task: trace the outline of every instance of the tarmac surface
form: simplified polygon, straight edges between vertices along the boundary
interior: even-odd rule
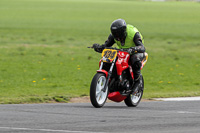
[[[194,133],[200,133],[200,101],[149,101],[145,102],[141,102],[138,107],[128,107],[123,103],[116,103],[110,102],[105,104],[103,108],[95,108],[89,103],[70,103],[48,104],[20,104],[0,105],[0,133],[104,133],[108,132],[131,133]]]

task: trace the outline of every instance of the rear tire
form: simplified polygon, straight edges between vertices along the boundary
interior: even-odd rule
[[[106,77],[104,73],[96,73],[96,74],[93,78],[92,83],[91,81],[90,92],[90,100],[91,102],[94,107],[98,108],[102,107],[105,103],[107,99],[108,93],[108,87],[107,87],[105,92],[102,91],[103,87],[104,88],[106,81]]]
[[[142,98],[143,94],[144,86],[144,82],[143,77],[141,74],[140,83],[141,83],[140,86],[139,90],[136,94],[132,95],[134,94],[130,94],[124,101],[125,103],[128,107],[136,107],[140,102]]]

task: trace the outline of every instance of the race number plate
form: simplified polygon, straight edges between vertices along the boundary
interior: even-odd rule
[[[102,56],[103,62],[107,62],[110,63],[114,60],[117,55],[117,50],[105,49],[104,49],[102,53]]]

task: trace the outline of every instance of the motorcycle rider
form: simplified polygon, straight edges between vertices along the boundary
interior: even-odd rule
[[[128,53],[131,55],[130,60],[131,60],[131,64],[134,76],[134,83],[132,87],[130,87],[130,89],[126,91],[126,93],[133,92],[137,89],[137,91],[140,84],[140,79],[141,71],[140,69],[142,64],[141,62],[144,58],[145,57],[144,52],[145,52],[145,48],[143,44],[144,42],[143,38],[141,34],[136,27],[133,26],[129,24],[126,24],[125,20],[121,19],[116,19],[118,20],[113,21],[110,28],[111,32],[111,33],[108,37],[108,38],[103,45],[95,44],[93,44],[93,47],[96,52],[100,52],[101,53],[105,47],[110,47],[115,43],[117,44],[119,48],[126,49],[128,49]]]

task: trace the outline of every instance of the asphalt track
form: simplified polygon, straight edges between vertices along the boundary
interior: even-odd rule
[[[0,105],[0,133],[101,133],[110,132],[129,133],[127,132],[134,133],[200,133],[200,101],[150,101],[148,102],[141,102],[139,106],[135,108],[126,107],[124,103],[106,103],[104,107],[99,109],[92,107],[90,103],[84,103],[42,104],[27,104],[5,105]]]

